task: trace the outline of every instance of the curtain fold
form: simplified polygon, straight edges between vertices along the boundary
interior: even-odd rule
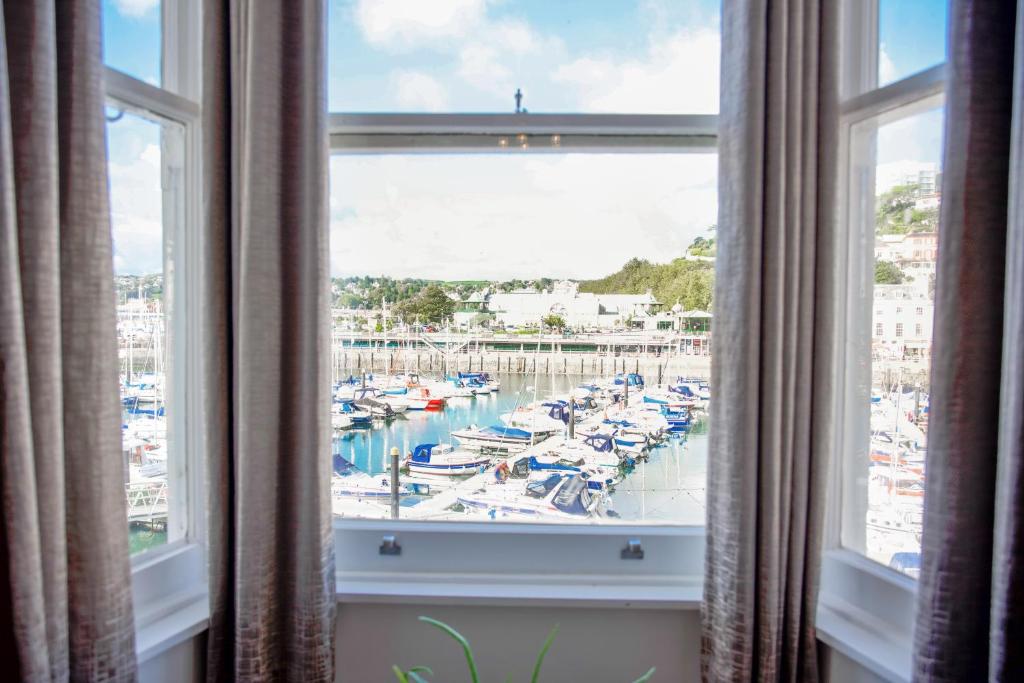
[[[108,204],[99,2],[6,2],[0,20],[0,300],[0,490],[3,520],[0,530],[0,603],[3,607],[7,673],[29,681],[133,680],[136,669],[120,422],[112,245]]]
[[[1024,298],[1024,221],[1021,190],[1024,100],[1021,18],[1012,2],[953,0],[950,15],[951,33],[937,274],[924,525],[913,675],[919,681],[1016,680],[1024,669],[1024,655],[1019,648],[1024,631],[1024,337],[1022,314]]]
[[[289,3],[248,0],[213,0],[204,3],[203,143],[205,236],[203,273],[205,294],[203,355],[208,421],[211,621],[206,672],[209,680],[332,681],[335,600],[330,497],[329,295],[327,248],[326,10],[322,0]]]
[[[834,247],[838,80],[837,10],[832,3],[811,0],[725,1],[723,5],[719,164],[719,251],[717,259],[712,381],[717,396],[711,407],[706,559],[703,609],[702,670],[705,681],[817,680],[818,674],[814,621],[823,518],[823,489],[829,442],[829,401],[824,398],[833,377],[831,315],[835,272]]]

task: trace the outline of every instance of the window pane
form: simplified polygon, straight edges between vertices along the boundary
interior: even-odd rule
[[[945,61],[947,48],[947,0],[880,0],[879,5],[879,84],[884,85],[915,74]]]
[[[515,91],[523,92],[522,107],[531,112],[667,113],[717,113],[719,70],[719,0],[679,3],[653,3],[526,0],[496,3],[483,0],[454,0],[446,2],[390,2],[386,0],[331,0],[329,23],[329,106],[331,111],[474,112],[512,112],[516,109]]]
[[[859,286],[856,271],[851,282],[852,306],[848,324],[852,356],[849,360],[852,405],[847,415],[850,455],[844,467],[843,544],[914,577],[918,572],[926,477],[925,460],[928,433],[929,381],[941,179],[943,110],[935,109],[881,125],[869,121],[853,129],[852,205],[866,207],[859,222],[865,229],[855,238],[853,263],[864,263],[863,287]]]
[[[170,421],[173,413],[171,377],[172,339],[170,324],[173,305],[169,235],[165,231],[165,217],[173,216],[176,197],[171,162],[180,152],[181,131],[176,125],[137,115],[110,105],[107,109],[108,161],[121,371],[123,458],[126,464],[125,484],[132,553],[172,541],[183,533],[184,521],[173,507],[178,490],[170,490],[176,469],[182,467],[172,447]]]
[[[401,519],[542,522],[704,524],[709,354],[717,208],[717,156],[711,154],[532,154],[509,150],[506,154],[334,155],[331,164],[331,266],[333,289],[333,339],[334,511],[344,517],[390,518],[390,450],[396,447],[401,465],[398,499]]]
[[[162,85],[162,39],[161,0],[104,0],[102,9],[103,25],[103,46],[104,62],[111,67],[156,86]]]

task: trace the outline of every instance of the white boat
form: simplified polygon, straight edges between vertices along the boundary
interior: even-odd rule
[[[518,453],[532,445],[547,438],[554,433],[549,430],[531,430],[527,428],[515,428],[502,425],[497,425],[481,428],[471,425],[464,429],[452,431],[451,436],[457,440],[465,448],[473,450],[486,450],[498,453]]]
[[[542,477],[489,483],[477,490],[460,494],[457,500],[464,507],[493,519],[504,517],[545,519],[565,521],[580,521],[605,516],[607,512],[607,499],[603,492],[590,489],[585,479],[575,473],[551,473]]]
[[[410,473],[450,476],[455,476],[475,473],[490,464],[491,458],[476,452],[455,449],[453,446],[445,444],[417,444],[406,462]]]
[[[569,409],[567,404],[560,402],[550,401],[534,406],[520,406],[511,412],[500,415],[501,421],[509,426],[518,428],[556,432],[563,431],[568,423],[569,415]]]

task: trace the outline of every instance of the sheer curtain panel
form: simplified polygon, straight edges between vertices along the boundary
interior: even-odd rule
[[[712,405],[708,478],[707,544],[703,615],[703,675],[709,681],[815,681],[818,676],[814,622],[823,518],[823,490],[829,446],[832,339],[834,252],[838,79],[837,3],[808,0],[724,0],[722,22],[722,74],[719,142],[719,250],[717,261],[712,383],[717,395]]]
[[[207,665],[208,680],[281,680],[309,682],[332,680],[335,599],[330,493],[329,295],[327,256],[326,10],[323,1],[208,0],[204,3],[203,82],[204,262],[203,361],[208,404],[206,442],[209,464],[210,571],[211,615]]]
[[[0,53],[0,496],[0,614],[6,676],[26,681],[133,680],[136,668],[121,439],[112,247],[108,205],[99,0],[68,2],[3,1]]]

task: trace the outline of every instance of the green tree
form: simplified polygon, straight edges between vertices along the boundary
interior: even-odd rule
[[[894,263],[886,260],[876,259],[875,264],[875,272],[874,276],[875,284],[901,284],[908,279],[905,273]]]
[[[549,314],[542,319],[543,325],[552,329],[556,329],[560,331],[564,329],[566,325],[565,319],[561,316],[554,314]]]
[[[455,309],[455,303],[440,285],[434,284],[429,284],[420,291],[415,297],[401,302],[395,308],[395,312],[406,321],[418,319],[422,322],[441,323],[452,315]]]

